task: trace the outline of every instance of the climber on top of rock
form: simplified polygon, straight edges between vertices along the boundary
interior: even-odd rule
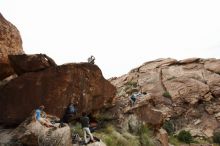
[[[88,59],[88,63],[95,64],[94,60],[95,62],[95,58],[92,54]]]
[[[45,105],[41,105],[38,109],[36,109],[35,113],[35,117],[36,121],[40,122],[41,124],[46,126],[47,127],[57,127],[53,125],[46,117],[46,113],[43,111],[45,107],[43,106]],[[44,113],[43,117],[42,114],[42,113]]]

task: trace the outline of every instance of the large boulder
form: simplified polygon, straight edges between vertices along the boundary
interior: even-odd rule
[[[162,145],[163,146],[169,146],[168,139],[168,134],[165,130],[161,128],[161,130],[160,128],[157,136],[160,141]]]
[[[134,108],[132,108],[128,111],[125,113],[132,112],[139,118],[139,120],[144,122],[153,126],[157,129],[158,129],[162,126],[164,118],[163,120],[163,114],[161,112],[151,108],[145,105],[141,105],[143,106],[137,106]]]
[[[183,77],[179,77],[179,78],[171,80],[165,82],[165,85],[168,91],[171,96],[172,100],[176,102],[177,103],[181,102],[181,103],[185,102],[187,103],[194,104],[198,102],[199,100],[208,101],[212,98],[213,98],[211,94],[209,92],[209,86],[197,80],[190,78]]]
[[[41,70],[54,66],[56,66],[56,63],[49,57],[45,54],[39,54],[29,55],[24,54],[20,55],[9,55],[9,59],[12,66],[13,67],[16,74],[20,75],[24,73],[31,72],[41,71]]]
[[[12,68],[11,67],[8,59],[8,55],[21,54],[23,54],[22,41],[20,34],[17,28],[11,23],[4,18],[0,12],[0,69],[1,67],[0,74],[0,80],[5,78],[13,74],[14,73]]]
[[[101,109],[106,106],[110,106],[116,91],[115,87],[109,82],[103,78],[101,71],[97,66],[87,63],[81,63],[79,64],[68,64],[60,66],[55,67],[51,67],[47,69],[38,72],[34,72],[26,73],[12,80],[6,85],[0,89],[0,109],[5,112],[0,112],[0,122],[7,124],[17,124],[21,122],[26,118],[28,114],[42,104],[46,107],[45,111],[50,114],[55,115],[61,118],[63,115],[67,106],[72,99],[76,106],[78,112],[76,117],[80,116],[81,112],[87,112],[91,113]]]
[[[59,124],[54,125],[58,127],[56,128],[48,128],[44,126],[37,121],[33,119],[32,115],[31,117],[29,117],[17,127],[13,129],[12,130],[8,129],[9,132],[4,132],[4,134],[1,133],[2,136],[0,140],[0,144],[11,145],[19,145],[38,146],[49,146],[53,145],[66,146],[72,146],[71,130],[69,126],[67,125],[61,128],[58,128]]]

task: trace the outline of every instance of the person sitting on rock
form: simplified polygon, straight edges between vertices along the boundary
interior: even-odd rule
[[[68,106],[65,112],[63,117],[60,121],[60,127],[63,127],[64,125],[64,123],[69,123],[74,117],[75,115],[76,117],[76,112],[77,110],[75,106],[76,106],[72,100],[71,102]]]
[[[90,130],[89,127],[89,117],[85,114],[87,113],[83,112],[82,115],[81,119],[80,119],[83,130],[84,136],[84,140],[86,144],[90,141],[87,141],[87,133],[90,137],[90,139],[93,143],[94,141],[93,135],[92,135]]]
[[[46,120],[46,116],[45,113],[43,118],[42,115],[43,112],[46,113],[43,111],[45,107],[43,106],[45,105],[41,105],[37,110],[36,108],[35,114],[35,118],[37,122],[38,120],[41,124],[46,126],[47,127],[55,127],[47,118]]]
[[[95,64],[94,60],[95,62],[95,58],[92,54],[88,59],[88,63]]]
[[[139,93],[135,92],[128,98],[130,98],[131,106],[135,106],[134,105],[137,99],[137,97],[141,96],[142,95],[147,93],[145,91],[144,93],[138,92]]]

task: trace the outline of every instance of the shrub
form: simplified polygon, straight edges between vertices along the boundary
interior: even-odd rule
[[[127,81],[129,82],[125,83],[125,85],[136,87],[137,87],[137,82],[131,81]]]
[[[124,84],[124,91],[129,94],[132,94],[134,92],[138,92],[137,85],[138,87],[137,82],[134,82],[130,81]]]
[[[213,135],[213,142],[216,143],[220,144],[220,132],[215,132]]]
[[[71,126],[72,133],[75,134],[79,134],[79,136],[83,136],[83,131],[80,123],[77,122],[77,123]]]
[[[163,125],[163,127],[167,132],[170,136],[171,135],[173,134],[175,130],[174,131],[174,126],[172,122],[170,121],[165,121]]]
[[[171,98],[171,96],[169,92],[167,91],[163,93],[163,96],[169,98]]]
[[[113,125],[108,125],[103,129],[94,133],[94,135],[100,138],[105,142],[107,146],[140,146],[140,144],[138,140],[138,137],[131,135],[127,133],[122,133],[122,134],[117,131]]]
[[[148,146],[154,146],[153,139],[152,138],[152,134],[147,125],[141,125],[139,129],[138,134],[140,138],[140,141],[141,145]]]
[[[149,129],[147,125],[143,125],[143,123],[138,129],[138,133],[135,135],[132,134],[125,131],[118,131],[114,126],[109,124],[104,128],[103,129],[96,132],[94,132],[94,135],[100,138],[105,142],[107,146],[155,146],[156,144],[155,140],[152,135],[152,131]]]
[[[128,140],[129,145],[127,145],[127,146],[131,145],[129,146],[140,146],[139,137],[131,134],[132,133],[125,132],[121,134],[123,135],[123,137]]]
[[[113,119],[113,118],[112,114],[111,114],[107,112],[103,113],[100,113],[95,115],[95,118],[99,121],[108,121]]]
[[[179,131],[181,132],[177,135],[178,140],[186,143],[189,144],[191,143],[193,139],[192,136],[189,131],[181,130],[183,131]]]
[[[169,136],[169,143],[175,146],[178,146],[182,143],[176,138],[178,137],[171,135],[173,136]]]
[[[106,129],[103,129],[104,132],[110,134],[114,132],[115,130],[114,126],[112,125],[108,125],[104,128]]]

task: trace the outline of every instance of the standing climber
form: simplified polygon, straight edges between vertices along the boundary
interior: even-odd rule
[[[90,142],[86,140],[88,139],[85,137],[87,137],[87,133],[90,137],[90,139],[93,143],[94,141],[93,135],[92,135],[90,130],[89,127],[89,118],[84,111],[82,114],[81,120],[80,118],[82,126],[84,135],[84,139],[85,143],[86,143]]]

